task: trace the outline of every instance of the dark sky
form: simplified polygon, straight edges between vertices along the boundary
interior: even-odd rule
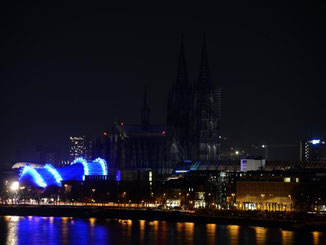
[[[202,33],[206,32],[208,45],[211,74],[214,83],[221,87],[223,92],[223,123],[222,134],[238,146],[256,144],[293,144],[303,137],[326,137],[325,88],[325,43],[324,6],[316,2],[288,4],[284,1],[280,4],[248,4],[243,1],[222,1],[230,4],[211,5],[200,1],[196,4],[188,2],[170,4],[166,2],[146,4],[136,1],[130,3],[123,1],[124,5],[112,5],[111,1],[100,2],[90,1],[87,5],[80,2],[62,4],[56,1],[41,1],[46,3],[33,3],[25,2],[1,6],[1,29],[0,66],[1,90],[0,107],[1,113],[0,164],[12,164],[16,149],[32,149],[37,145],[51,145],[61,148],[65,148],[69,136],[85,134],[98,137],[117,118],[127,123],[138,123],[144,86],[148,84],[153,123],[165,123],[167,95],[170,84],[175,80],[180,34],[184,33],[187,62],[191,81],[197,80]]]

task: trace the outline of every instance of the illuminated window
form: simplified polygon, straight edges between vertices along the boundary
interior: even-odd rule
[[[152,179],[152,171],[149,171],[149,180],[151,183]]]

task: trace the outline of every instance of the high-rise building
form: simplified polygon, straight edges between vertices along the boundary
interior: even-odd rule
[[[92,143],[86,136],[72,136],[74,137],[70,137],[70,150],[69,157],[70,155],[70,160],[73,160],[79,157],[90,158]]]
[[[300,141],[300,161],[306,161],[304,162],[311,161],[325,161],[326,159],[326,142],[322,140],[318,139],[314,139],[310,140],[304,140]]]

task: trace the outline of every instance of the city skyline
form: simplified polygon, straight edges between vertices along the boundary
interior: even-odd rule
[[[235,145],[286,143],[298,142],[303,137],[321,137],[325,135],[323,127],[326,120],[322,109],[325,103],[322,97],[324,75],[321,68],[323,35],[318,32],[320,26],[318,9],[311,6],[285,6],[268,9],[263,6],[252,5],[231,7],[226,5],[216,6],[203,5],[198,8],[189,2],[189,12],[178,11],[184,6],[178,5],[165,14],[166,7],[147,13],[145,9],[119,6],[93,6],[81,5],[75,9],[60,9],[60,5],[9,6],[4,18],[4,29],[7,34],[2,41],[2,95],[1,102],[2,114],[5,119],[1,123],[3,132],[0,164],[12,163],[14,149],[41,145],[59,145],[73,135],[100,135],[116,118],[128,123],[139,123],[143,90],[147,83],[152,119],[153,123],[165,123],[167,98],[169,86],[176,76],[179,43],[181,33],[185,35],[185,45],[190,81],[194,82],[198,76],[202,32],[206,33],[210,68],[214,83],[222,87],[222,135],[232,139]],[[10,32],[11,28],[20,31]],[[192,14],[200,17],[193,19]],[[272,15],[275,11],[280,14]]]
[[[193,2],[189,1],[159,2],[65,1],[6,1],[0,8],[0,178],[0,244],[231,244],[324,244],[326,240],[326,123],[325,77],[326,37],[324,30],[325,8],[321,2],[264,2],[250,3],[242,1]]]

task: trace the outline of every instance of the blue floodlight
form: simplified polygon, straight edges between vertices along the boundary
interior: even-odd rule
[[[108,174],[108,170],[107,163],[104,159],[100,158],[95,159],[93,162],[97,162],[100,163],[102,170],[102,175],[106,175]]]
[[[77,158],[70,164],[73,165],[71,164],[81,163],[83,165],[84,169],[83,181],[85,179],[85,175],[89,175],[89,170],[87,161],[83,158],[81,157]]]
[[[121,172],[119,169],[116,174],[116,181],[120,181],[121,179]]]
[[[47,164],[43,167],[46,169],[52,174],[55,179],[55,180],[59,187],[60,186],[62,185],[61,182],[63,180],[61,176],[57,170],[58,169],[55,169],[51,164]]]
[[[45,164],[44,167],[39,168],[35,169],[29,165],[27,165],[22,169],[19,180],[22,181],[28,181],[32,182],[36,186],[42,187],[44,188],[51,185],[62,186],[62,181],[72,180],[81,181],[85,180],[85,175],[104,175],[104,176],[108,175],[108,168],[107,163],[103,158],[98,158],[93,161],[88,161],[81,157],[76,159],[68,166],[56,168],[50,164]]]
[[[45,188],[47,185],[46,183],[40,174],[32,167],[28,165],[25,165],[23,169],[20,175],[20,176],[19,180],[25,176],[25,175],[30,174],[33,178],[34,181],[37,186]]]

